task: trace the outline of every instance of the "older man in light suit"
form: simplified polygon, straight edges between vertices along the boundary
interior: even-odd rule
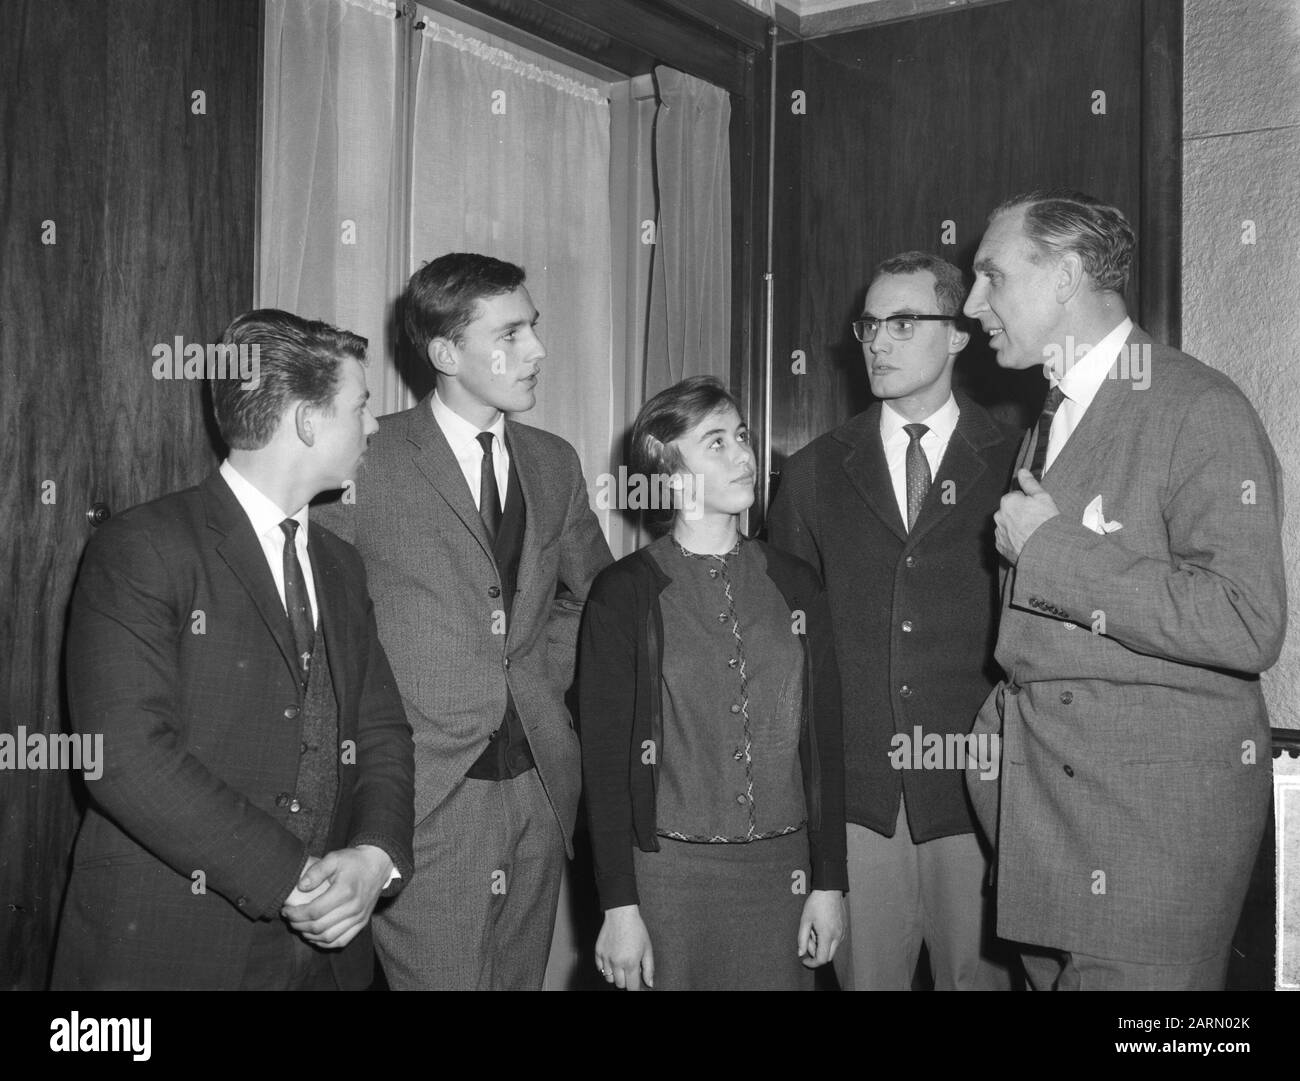
[[[1038,989],[1210,989],[1223,987],[1232,936],[1267,816],[1271,777],[1269,726],[1258,676],[1277,659],[1286,623],[1280,528],[1282,501],[1279,464],[1254,408],[1227,377],[1187,355],[1155,343],[1127,317],[1123,297],[1135,236],[1119,211],[1079,192],[1041,192],[1010,200],[994,212],[975,259],[976,282],[964,311],[982,322],[1002,367],[1043,366],[1051,385],[1042,417],[1022,447],[1018,482],[995,516],[997,545],[1009,564],[996,656],[1007,676],[987,701],[974,730],[1003,733],[1000,808],[996,783],[966,774],[980,819],[997,843],[998,931],[1024,945],[1027,976]]]
[[[356,487],[320,515],[357,546],[366,564],[384,641],[415,733],[415,876],[374,929],[388,983],[396,989],[540,989],[552,936],[564,856],[570,852],[580,788],[578,741],[563,697],[572,680],[577,620],[591,580],[612,558],[592,512],[577,454],[562,438],[505,418],[533,407],[544,349],[534,329],[538,318],[519,267],[483,255],[451,253],[414,273],[402,301],[409,339],[437,372],[437,390],[411,410],[384,418]]]

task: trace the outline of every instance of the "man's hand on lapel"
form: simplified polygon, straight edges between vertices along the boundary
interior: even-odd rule
[[[294,906],[286,902],[282,912],[292,928],[306,941],[323,948],[342,949],[366,926],[381,891],[388,882],[394,866],[389,856],[380,848],[369,844],[330,852],[307,867],[289,901],[300,893],[315,898]],[[322,884],[330,887],[322,894],[316,895]]]
[[[1035,530],[1046,521],[1060,513],[1052,497],[1033,476],[1030,470],[1021,468],[1016,475],[1021,488],[1020,492],[1010,492],[1002,497],[1000,510],[994,514],[996,548],[1012,565],[1016,564],[1024,545]]]

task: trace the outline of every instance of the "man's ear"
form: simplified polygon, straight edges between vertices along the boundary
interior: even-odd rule
[[[314,424],[314,417],[312,408],[306,401],[299,401],[294,407],[293,415],[296,433],[301,442],[307,446],[313,446],[315,437]]]
[[[1080,256],[1074,252],[1066,252],[1059,260],[1056,272],[1055,291],[1058,302],[1067,304],[1080,290],[1084,284],[1086,273]]]
[[[427,354],[431,364],[438,373],[448,375],[456,374],[458,367],[458,359],[454,344],[451,340],[443,337],[438,337],[430,340],[427,347]]]
[[[956,357],[966,348],[970,339],[970,333],[963,329],[959,321],[954,321],[950,333],[949,352],[951,356]]]

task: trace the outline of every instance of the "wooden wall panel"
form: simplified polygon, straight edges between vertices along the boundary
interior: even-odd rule
[[[52,732],[67,728],[60,678],[64,617],[78,560],[90,531],[84,511],[98,500],[117,510],[193,483],[217,462],[197,383],[154,381],[152,350],[157,343],[214,341],[230,317],[249,306],[253,289],[258,93],[258,0],[132,0],[128,3],[25,0],[0,7],[4,107],[0,123],[6,170],[0,194],[0,350],[7,392],[0,398],[1,496],[10,512],[0,524],[0,657],[0,732]],[[81,798],[80,781],[64,771],[0,771],[0,987],[44,987]],[[41,244],[41,222],[54,221],[57,243]],[[42,483],[55,482],[55,503],[42,503]],[[206,113],[192,111],[193,91],[204,91]]]
[[[798,175],[776,207],[786,218],[776,232],[787,242],[779,260],[774,446],[784,456],[866,406],[870,398],[859,349],[848,326],[859,310],[871,270],[882,258],[910,248],[935,251],[968,270],[990,209],[1007,196],[1034,187],[1066,185],[1084,189],[1121,206],[1140,233],[1142,3],[1138,0],[1011,0],[789,45],[780,50],[784,107],[778,115],[778,153]],[[1027,424],[1040,403],[1045,384],[1036,372],[1007,373],[997,368],[978,334],[958,365],[958,383],[1005,416]],[[795,348],[807,352],[808,375],[791,375],[789,356]],[[806,116],[791,114],[789,94],[799,88],[807,93]],[[956,244],[943,245],[943,222],[954,222]],[[1105,92],[1105,115],[1093,111],[1095,91]]]

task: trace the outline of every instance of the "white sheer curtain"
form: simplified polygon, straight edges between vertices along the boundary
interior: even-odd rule
[[[624,417],[623,400],[615,401],[612,318],[608,88],[578,78],[544,57],[422,10],[423,29],[414,97],[411,241],[411,271],[442,253],[473,250],[525,266],[528,288],[540,312],[539,334],[547,349],[535,409],[516,418],[561,435],[577,448],[590,489],[609,468],[615,423]],[[608,535],[610,513],[596,510]]]
[[[659,196],[658,223],[651,282],[648,343],[644,385],[646,398],[690,375],[713,375],[729,384],[731,324],[731,223],[729,129],[730,101],[728,93],[709,83],[661,65],[654,70],[659,102],[654,129],[654,169]]]
[[[403,390],[393,371],[392,307],[401,283],[403,225],[400,96],[410,20],[396,18],[395,3],[376,0],[266,0],[262,160],[257,304],[325,320],[365,336],[369,341],[369,382],[378,414],[397,408]]]

